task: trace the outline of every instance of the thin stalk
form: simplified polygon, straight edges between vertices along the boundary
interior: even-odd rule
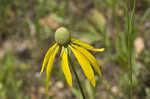
[[[133,39],[132,41],[133,37],[132,39],[133,31],[133,26],[134,22],[133,18],[134,20],[135,10],[136,0],[133,1],[133,8],[131,14],[131,15],[130,17],[129,10],[129,1],[127,0],[127,7],[126,11],[127,17],[127,21],[128,25],[127,23],[128,27],[127,29],[128,35],[128,59],[129,71],[130,85],[130,92],[129,99],[133,99],[133,84],[132,86],[133,81],[132,77],[133,71],[132,65],[134,64],[132,64],[133,58],[133,53],[132,55],[133,49]]]
[[[78,76],[76,71],[74,67],[74,65],[71,59],[69,54],[69,50],[67,48],[68,52],[68,59],[72,69],[74,73],[77,80],[78,85],[82,95],[83,99],[86,99],[85,96],[84,92],[82,87]]]

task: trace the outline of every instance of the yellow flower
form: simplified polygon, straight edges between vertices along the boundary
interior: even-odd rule
[[[97,52],[103,52],[104,50],[104,48],[98,49],[94,48],[94,47],[83,42],[74,38],[71,39],[71,35],[69,31],[66,28],[62,27],[58,29],[57,30],[55,34],[55,38],[56,44],[49,48],[44,58],[44,59],[41,71],[40,73],[42,73],[43,72],[46,65],[47,65],[46,70],[46,75],[47,77],[46,88],[48,92],[48,85],[50,81],[51,72],[53,67],[53,63],[56,55],[60,48],[61,48],[61,55],[62,61],[61,59],[62,69],[63,70],[67,83],[70,84],[68,85],[72,87],[72,77],[69,66],[68,55],[68,50],[66,49],[71,49],[71,50],[75,56],[77,60],[81,66],[82,69],[84,73],[87,78],[95,88],[96,83],[95,82],[94,73],[92,67],[93,65],[93,67],[99,75],[100,77],[101,75],[101,71],[99,67],[98,63],[95,58],[88,50],[94,51]]]

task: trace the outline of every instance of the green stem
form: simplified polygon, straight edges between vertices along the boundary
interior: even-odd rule
[[[133,39],[132,41],[133,37],[132,39],[133,35],[133,27],[134,23],[132,22],[134,22],[133,18],[134,20],[135,10],[136,0],[133,1],[133,8],[131,13],[131,17],[129,14],[129,1],[127,0],[127,10],[126,8],[127,21],[128,25],[127,23],[128,27],[127,29],[128,35],[128,61],[129,69],[130,73],[129,71],[130,83],[130,92],[129,99],[133,99],[133,84],[132,86],[133,81],[132,77],[133,71],[132,65],[134,65],[132,63],[133,59],[133,55],[132,57],[133,53],[132,55],[133,51]]]
[[[69,50],[67,48],[68,52],[68,59],[72,69],[74,73],[77,80],[77,82],[79,86],[79,88],[81,92],[83,99],[86,99],[84,93],[83,89],[80,82],[79,78],[76,71],[74,67],[74,65],[71,59],[69,54]]]

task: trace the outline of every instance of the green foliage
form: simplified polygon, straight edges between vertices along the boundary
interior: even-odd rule
[[[95,94],[93,88],[88,80],[85,80],[85,82],[83,82],[85,86],[82,86],[86,89],[84,90],[86,94],[87,92],[87,95],[88,99],[95,99]],[[76,96],[76,99],[83,99],[81,93],[79,89],[75,88],[71,88],[72,93]]]
[[[3,62],[2,67],[0,71],[0,98],[5,99],[7,99],[11,97],[13,99],[20,99],[22,97],[21,93],[20,89],[21,91],[22,82],[23,84],[22,80],[16,80],[15,69],[13,63],[14,59],[14,55],[13,57],[9,51],[7,54],[6,52],[5,59]]]

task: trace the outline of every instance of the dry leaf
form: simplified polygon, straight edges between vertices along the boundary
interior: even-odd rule
[[[140,54],[143,50],[145,46],[144,43],[143,39],[141,37],[137,37],[134,42],[134,46],[137,53]]]
[[[113,86],[112,89],[111,89],[114,94],[117,94],[118,93],[118,89],[117,86]]]
[[[49,16],[42,18],[39,20],[39,24],[42,26],[48,25],[51,29],[55,29],[59,27],[60,25],[60,23],[55,19]]]

